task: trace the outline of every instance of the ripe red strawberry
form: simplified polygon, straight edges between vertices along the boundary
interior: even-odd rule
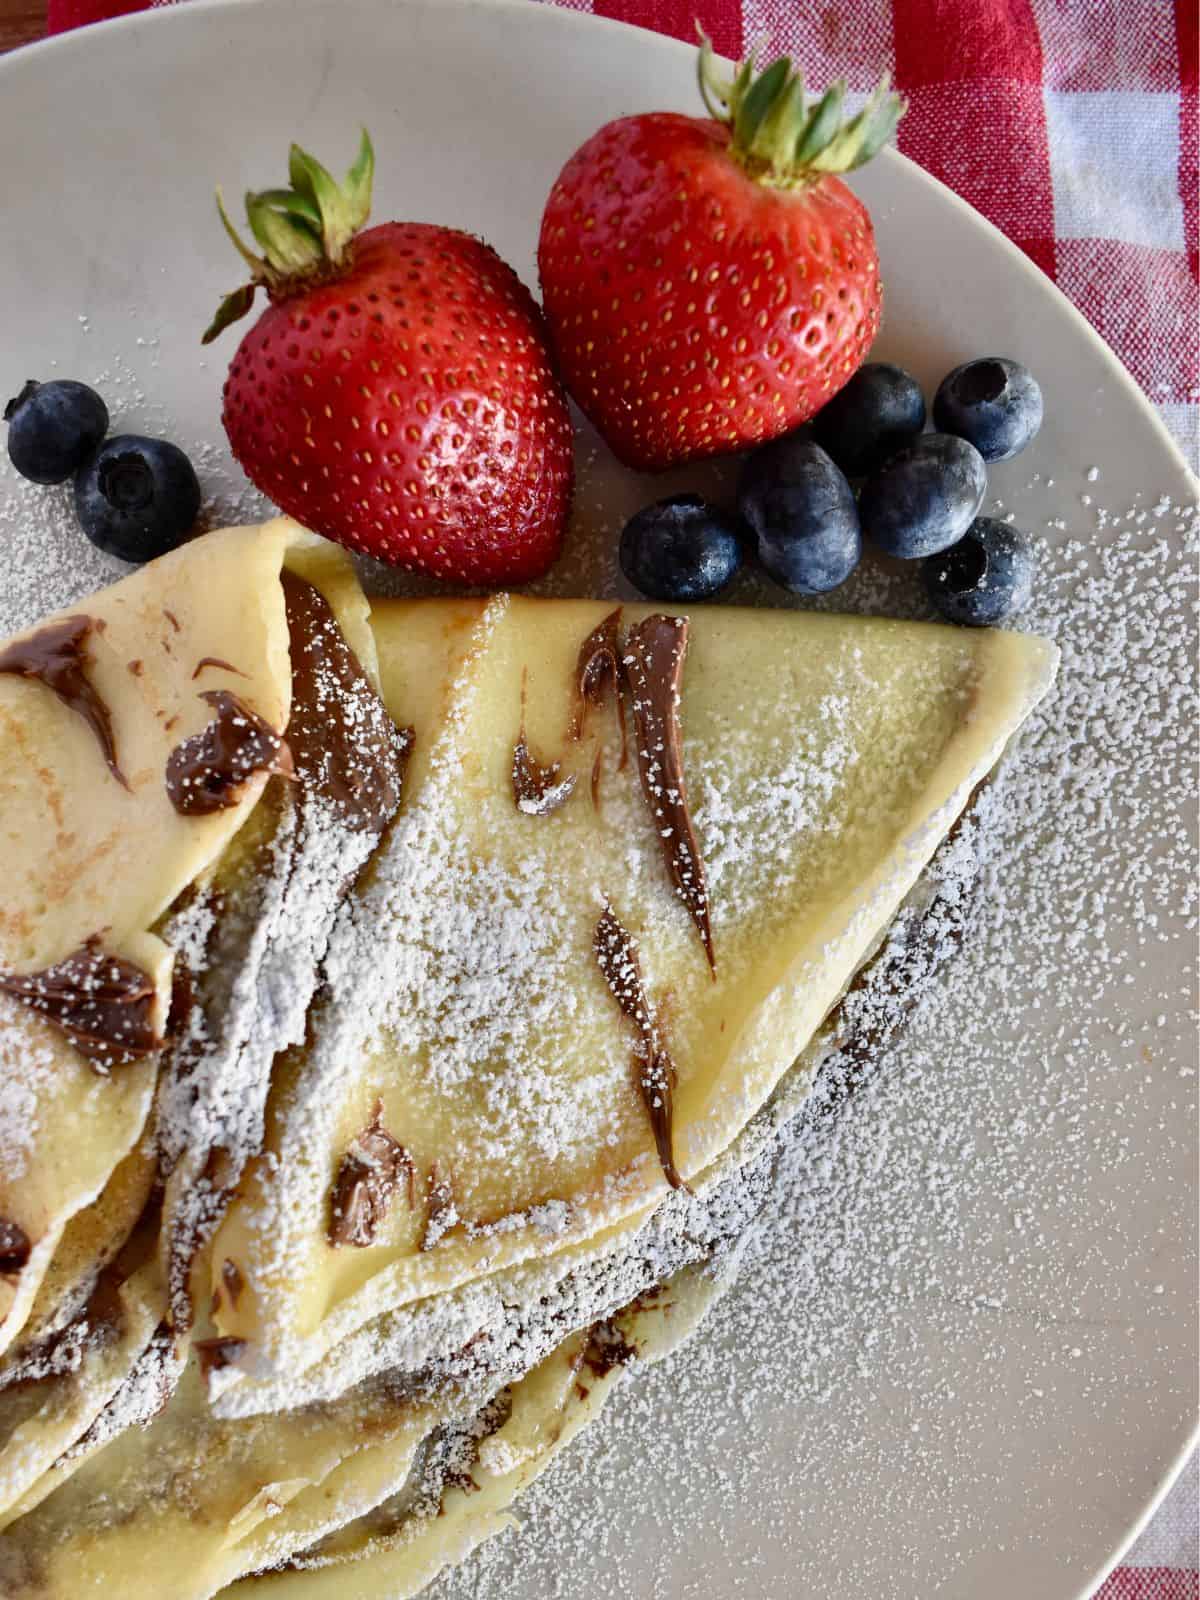
[[[571,156],[552,189],[542,222],[538,259],[545,311],[568,389],[620,459],[636,469],[660,469],[699,457],[735,451],[779,435],[807,420],[845,383],[862,362],[879,326],[881,291],[873,229],[866,208],[835,175],[865,163],[891,137],[904,106],[882,83],[860,115],[840,126],[844,85],[836,83],[814,107],[806,105],[801,79],[784,57],[756,77],[752,61],[742,64],[731,82],[720,78],[708,40],[703,40],[698,71],[708,119],[661,113],[624,117],[604,127]]]
[[[222,220],[253,274],[251,283],[227,298],[205,340],[248,311],[260,283],[271,302],[242,340],[225,382],[223,420],[234,454],[253,483],[296,520],[338,542],[392,564],[472,584],[514,584],[543,574],[560,551],[573,483],[572,436],[566,400],[553,371],[537,306],[515,274],[486,243],[456,230],[415,223],[387,223],[356,234],[369,211],[373,156],[364,132],[361,154],[342,187],[313,159],[293,146],[290,167],[292,188],[247,195],[247,215],[263,256],[243,247],[221,206]]]

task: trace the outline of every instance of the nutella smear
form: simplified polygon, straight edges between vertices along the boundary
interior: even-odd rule
[[[95,937],[61,961],[34,973],[0,975],[0,991],[28,1005],[62,1030],[73,1045],[99,1070],[129,1062],[151,1053],[163,1043],[154,1030],[151,1017],[157,991],[148,975],[132,962],[106,952]]]
[[[26,639],[15,642],[0,653],[0,672],[41,682],[69,708],[83,719],[94,734],[108,769],[118,782],[129,787],[118,764],[109,708],[87,677],[85,643],[96,627],[95,620],[83,614],[48,624]]]
[[[204,691],[199,697],[215,708],[216,716],[203,730],[178,744],[167,759],[165,779],[172,806],[182,815],[205,815],[234,806],[240,801],[245,784],[256,772],[274,772],[290,777],[293,769],[290,751],[282,738],[233,692],[226,690]]]

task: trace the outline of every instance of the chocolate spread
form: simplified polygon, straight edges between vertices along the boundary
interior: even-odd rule
[[[25,1231],[17,1222],[0,1217],[0,1275],[13,1275],[19,1273],[27,1263],[31,1252],[31,1243]]]
[[[335,805],[348,825],[362,832],[380,833],[400,806],[403,775],[414,739],[411,729],[397,729],[343,634],[328,601],[312,584],[285,569],[281,575],[290,637],[293,699],[287,738],[301,792],[314,792]]]
[[[105,952],[95,936],[62,961],[32,974],[0,974],[0,991],[28,1005],[62,1030],[73,1046],[100,1071],[150,1054],[162,1044],[151,1023],[156,990],[149,976],[134,963]]]
[[[216,716],[203,730],[178,744],[168,756],[165,772],[166,788],[173,807],[182,815],[208,815],[238,804],[247,781],[257,772],[276,772],[289,777],[292,773],[292,758],[285,740],[236,695],[227,690],[202,691],[200,698],[215,708]]]
[[[109,771],[127,789],[128,784],[118,764],[109,709],[87,677],[85,644],[89,634],[97,628],[96,620],[83,614],[47,624],[27,639],[16,642],[0,653],[0,672],[41,682],[88,725],[96,739]]]
[[[228,1296],[231,1306],[236,1308],[245,1287],[243,1276],[235,1261],[227,1257],[223,1262],[221,1270],[222,1283]]]
[[[620,674],[618,638],[622,609],[617,606],[584,640],[578,655],[573,687],[575,701],[568,733],[570,739],[580,742],[585,734],[588,707],[601,708],[610,691],[615,698],[621,737],[621,751],[619,770],[624,770],[627,760],[627,746],[624,713],[619,692]]]
[[[534,816],[547,816],[567,802],[574,790],[577,779],[571,773],[560,779],[561,764],[558,760],[544,766],[530,752],[523,723],[513,751],[512,768],[512,784],[515,803],[520,812]]]
[[[626,1365],[637,1356],[637,1349],[630,1344],[614,1320],[597,1322],[590,1331],[588,1342],[583,1353],[582,1361],[594,1376],[602,1378],[618,1367]]]
[[[383,1103],[377,1100],[372,1120],[353,1142],[341,1161],[331,1196],[328,1238],[333,1246],[351,1245],[362,1247],[372,1245],[387,1214],[392,1198],[403,1181],[406,1185],[409,1208],[415,1204],[415,1168],[408,1151],[386,1131],[382,1123]]]
[[[635,1071],[639,1090],[647,1111],[662,1169],[669,1184],[676,1189],[688,1187],[675,1167],[673,1148],[673,1090],[677,1073],[669,1053],[658,1037],[653,1011],[645,991],[635,941],[608,906],[597,923],[592,945],[606,983],[622,1012],[638,1031],[638,1044],[635,1051]]]
[[[236,1363],[238,1357],[248,1344],[245,1339],[234,1336],[222,1336],[196,1341],[194,1345],[202,1375],[206,1379],[213,1373]]]
[[[687,619],[656,614],[635,625],[628,633],[622,663],[623,685],[630,698],[637,738],[638,763],[644,794],[652,815],[671,879],[701,938],[711,970],[716,971],[704,866],[689,812],[683,767],[678,705],[689,630]]]
[[[238,676],[244,677],[248,675],[226,660],[212,656],[204,656],[198,662],[191,675],[193,682],[208,666],[228,671]]]
[[[330,1226],[328,1230],[331,1245],[372,1245],[395,1193],[403,1181],[408,1191],[408,1211],[416,1204],[416,1173],[411,1155],[384,1127],[384,1101],[375,1101],[373,1116],[342,1159],[330,1199]]]

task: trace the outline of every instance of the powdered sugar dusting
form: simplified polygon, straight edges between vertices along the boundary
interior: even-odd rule
[[[246,831],[274,828],[256,847],[242,840],[216,876],[223,912],[215,917],[210,890],[182,909],[168,933],[193,962],[184,970],[194,990],[159,1095],[159,1146],[164,1170],[174,1172],[168,1206],[175,1326],[188,1326],[187,1277],[194,1254],[207,1237],[244,1165],[262,1146],[265,1108],[273,1066],[283,1051],[303,1040],[335,913],[401,800],[401,782],[409,741],[396,727],[346,646],[326,604],[284,575],[292,652],[293,696],[288,727],[290,782],[265,798]],[[343,736],[323,740],[320,732],[333,723]]]
[[[187,1359],[187,1343],[178,1339],[165,1326],[158,1328],[133,1363],[127,1376],[84,1434],[65,1452],[61,1460],[65,1463],[90,1455],[131,1428],[147,1426],[161,1411],[180,1381]]]
[[[482,870],[464,854],[459,875],[454,872],[455,842],[445,840],[446,813],[438,806],[419,805],[392,840],[383,872],[395,896],[413,897],[403,916],[394,898],[385,921],[403,934],[391,984],[386,1013],[387,1023],[408,1049],[427,1053],[428,1078],[444,1092],[474,1080],[483,1064],[501,1053],[527,1061],[529,1043],[576,1020],[555,1010],[563,1000],[568,927],[566,910],[535,859]],[[561,1139],[554,1116],[542,1131],[551,1147]],[[520,1007],[510,1002],[517,991],[524,997]]]
[[[1108,1537],[1135,1458],[1146,1463],[1192,1405],[1190,1390],[1146,1383],[1137,1350],[1189,1323],[1186,1306],[1167,1311],[1146,1238],[1145,1190],[1183,1193],[1194,1165],[1194,1004],[1195,515],[1175,509],[1168,537],[1140,534],[1134,506],[1112,538],[1044,548],[1034,609],[1021,625],[1053,635],[1064,651],[1056,695],[1039,711],[981,803],[978,836],[953,848],[983,851],[983,882],[963,952],[926,995],[915,1021],[843,1115],[788,1140],[739,1285],[682,1354],[634,1384],[523,1503],[523,1535],[494,1542],[429,1592],[499,1598],[519,1588],[557,1600],[578,1593],[656,1597],[977,1592],[983,1571],[1009,1570],[1021,1553],[994,1543],[996,1481],[1025,1508],[1031,1549],[1044,1542],[1065,1571],[1084,1571]],[[1045,1528],[1041,1485],[1062,1473],[1084,1482],[1089,1509],[1074,1526]],[[902,1536],[932,1505],[947,1533],[932,1549]],[[1125,1122],[1153,1127],[1160,1163],[1149,1172]],[[854,1541],[818,1512],[838,1500],[855,1520]],[[875,609],[899,612],[908,587],[898,583]],[[1122,1427],[1127,1456],[1115,1461],[1105,1444]],[[628,1495],[628,1463],[637,1460],[637,1496]],[[1087,1220],[1086,1232],[1062,1226],[1072,1212]]]
[[[0,447],[0,550],[5,560],[0,588],[0,639],[25,628],[42,617],[126,576],[133,567],[96,549],[84,535],[76,518],[71,484],[47,488],[28,482],[13,470],[6,451]],[[230,461],[227,449],[208,440],[181,439],[166,408],[144,389],[143,380],[123,356],[118,353],[69,375],[94,386],[109,404],[113,432],[134,432],[173,439],[187,451],[201,481],[204,497],[199,526],[205,528],[256,523],[275,514],[274,509]],[[66,376],[50,370],[46,377]]]
[[[1170,1437],[1190,1397],[1143,1383],[1120,1347],[1178,1338],[1166,1273],[1141,1258],[1152,1232],[1142,1195],[1186,1188],[1195,1090],[1190,953],[1196,928],[1190,801],[1194,788],[1194,513],[1157,495],[1118,511],[1092,504],[1104,486],[1087,472],[1086,536],[1063,539],[1062,517],[1038,518],[1027,491],[1020,521],[1048,528],[1033,608],[1019,625],[1054,636],[1065,652],[1056,696],[1034,719],[983,808],[985,891],[964,953],[926,997],[917,1022],[842,1117],[805,1120],[763,1160],[765,1213],[749,1247],[743,1283],[684,1354],[633,1386],[524,1504],[522,1537],[495,1543],[432,1592],[499,1596],[767,1594],[795,1592],[971,1592],[975,1559],[1001,1560],[989,1514],[998,1474],[1027,1515],[1031,1546],[1051,1539],[1063,1561],[1102,1547],[1130,1469],[1108,1459],[1081,1417],[1121,1418],[1139,1461],[1151,1462],[1156,1431]],[[0,543],[21,553],[24,529],[37,525],[35,560],[11,562],[0,595],[2,634],[120,574],[78,534],[66,493],[25,486],[0,462]],[[871,561],[819,609],[927,615],[913,577]],[[692,779],[715,912],[734,843],[719,768]],[[547,586],[561,593],[613,588],[615,529],[596,513],[591,542],[578,544]],[[781,758],[779,789],[764,813],[773,827],[804,826],[826,777]],[[1065,1473],[1094,1482],[1090,1513],[1047,1533],[1035,1484]],[[932,1568],[930,1553],[895,1536],[933,1503],[962,1567]],[[19,1157],[29,1098],[0,1071],[0,1155]],[[514,1356],[544,1348],[545,1329],[514,1330],[511,1307],[494,1306],[491,1326]],[[369,1350],[364,1336],[358,1372],[411,1361],[420,1341]],[[833,1495],[853,1511],[857,1548],[808,1509],[827,1510]],[[221,519],[253,520],[253,497],[232,483]],[[1129,1121],[1153,1130],[1162,1170],[1144,1172],[1145,1137],[1126,1137]],[[781,598],[748,576],[737,599]],[[638,1278],[620,1268],[605,1292],[623,1295]],[[1072,1237],[1062,1218],[1086,1217],[1089,1231]],[[747,1204],[758,1191],[751,1167],[739,1192]],[[195,451],[207,488],[220,472]],[[473,1331],[482,1301],[458,1308]],[[676,1258],[666,1250],[649,1254],[654,1272]],[[1125,1376],[1091,1386],[1095,1368]],[[636,1499],[627,1490],[632,1461],[639,1462]],[[490,1027],[482,998],[472,1026]]]
[[[703,841],[713,919],[718,930],[728,922],[744,919],[753,904],[759,904],[766,885],[747,876],[747,862],[762,861],[768,870],[798,833],[830,829],[836,816],[835,798],[861,756],[853,739],[815,740],[811,730],[799,725],[787,737],[755,748],[755,769],[748,772],[745,757],[735,749],[713,750],[703,765],[692,763],[696,829]],[[824,695],[817,708],[817,722],[828,725],[845,725],[850,704],[846,695]]]
[[[335,921],[324,965],[327,996],[314,1021],[310,1046],[291,1104],[279,1165],[286,1214],[325,1177],[326,1158],[348,1083],[360,1076],[382,1028],[388,1030],[401,1057],[419,1063],[420,1080],[436,1095],[453,1098],[460,1088],[483,1098],[483,1113],[471,1123],[474,1163],[511,1161],[515,1095],[520,1100],[519,1123],[544,1158],[590,1149],[628,1082],[629,1048],[611,1022],[602,988],[589,997],[572,982],[569,912],[537,853],[489,863],[472,848],[472,815],[459,812],[464,737],[475,703],[474,661],[507,609],[503,599],[491,605],[447,703],[455,708],[428,757],[429,770],[407,809],[399,816],[360,890]],[[598,1041],[583,1090],[540,1067],[531,1045],[581,1029]],[[265,1217],[256,1224],[271,1271],[296,1271],[288,1252],[294,1231]],[[522,1062],[522,1072],[487,1070],[495,1062]],[[442,1150],[446,1180],[460,1152]],[[546,819],[526,819],[529,827],[553,826]],[[497,803],[512,810],[510,794]]]
[[[0,996],[0,1159],[6,1178],[19,1179],[26,1170],[28,1152],[33,1148],[42,1113],[52,1101],[55,1063],[52,1049],[35,1045],[21,1005],[5,996]]]
[[[483,1395],[495,1387],[498,1372],[515,1376],[542,1358],[564,1336],[616,1311],[687,1265],[736,1250],[747,1228],[769,1197],[781,1151],[801,1123],[825,1119],[865,1069],[869,1070],[957,946],[979,868],[980,829],[968,819],[945,842],[906,901],[870,967],[844,1001],[838,1029],[827,1023],[726,1152],[685,1190],[674,1190],[629,1240],[598,1242],[580,1258],[548,1257],[376,1318],[339,1343],[336,1361],[321,1361],[307,1372],[231,1389],[217,1404],[222,1414],[241,1415],[332,1398],[346,1386],[382,1372],[418,1374],[421,1385],[463,1381]],[[566,1207],[538,1207],[524,1219],[554,1234],[566,1219]]]

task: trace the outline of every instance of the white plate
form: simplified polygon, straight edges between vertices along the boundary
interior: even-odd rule
[[[1193,1432],[1195,1414],[1194,1043],[1184,1011],[1192,939],[1144,943],[1147,897],[1177,933],[1182,885],[1151,840],[1179,822],[1177,701],[1124,735],[1146,758],[1113,774],[1136,791],[1136,827],[1114,794],[1110,828],[1064,769],[1062,818],[1005,869],[1030,885],[1029,955],[999,980],[962,959],[936,1014],[803,1174],[792,1243],[776,1218],[760,1250],[765,1276],[743,1282],[695,1345],[627,1393],[527,1503],[526,1528],[441,1587],[442,1595],[806,1596],[1058,1600],[1087,1594],[1160,1495]],[[305,0],[191,4],[28,49],[0,63],[0,145],[5,152],[0,386],[57,373],[100,381],[124,427],[164,428],[198,452],[210,486],[224,481],[218,388],[236,336],[202,352],[197,336],[238,266],[215,220],[211,193],[280,181],[292,136],[338,167],[349,161],[358,123],[370,125],[380,159],[375,214],[447,222],[485,235],[531,283],[540,207],[562,159],[605,119],[640,108],[695,110],[692,51],[650,35],[529,4]],[[993,488],[1027,525],[1057,543],[1105,544],[1095,511],[1148,510],[1140,534],[1177,538],[1175,510],[1195,492],[1162,427],[1117,363],[1060,295],[988,224],[904,159],[889,153],[860,176],[879,233],[888,300],[882,350],[929,381],[970,354],[1006,352],[1028,360],[1046,388],[1046,427],[1028,455],[993,472]],[[22,621],[101,582],[106,568],[71,530],[60,495],[35,492],[0,476],[0,586],[7,621]],[[614,530],[648,490],[586,448],[575,552],[555,581],[578,592],[612,589]],[[1037,884],[1064,885],[1062,853],[1074,849],[1073,884],[1112,885],[1118,858],[1144,863],[1148,880],[1113,897],[1078,948],[1069,943],[1078,899],[1037,900]],[[1019,1030],[1010,1003],[984,1060],[977,1018],[956,1050],[953,1006],[975,1007],[970,981],[1028,1002]],[[1098,655],[1138,623],[1132,590],[1120,615],[1093,609]],[[1128,982],[1097,980],[1092,935],[1127,953]],[[1170,594],[1151,626],[1177,641],[1192,624]],[[1090,702],[1065,683],[1060,716],[1082,718]],[[929,1071],[930,1040],[945,1042],[942,1072]],[[720,480],[719,471],[675,475],[672,484]],[[1149,560],[1145,585],[1161,587],[1162,555]],[[1025,758],[1057,759],[1053,740]],[[1077,646],[1067,670],[1089,672]]]

